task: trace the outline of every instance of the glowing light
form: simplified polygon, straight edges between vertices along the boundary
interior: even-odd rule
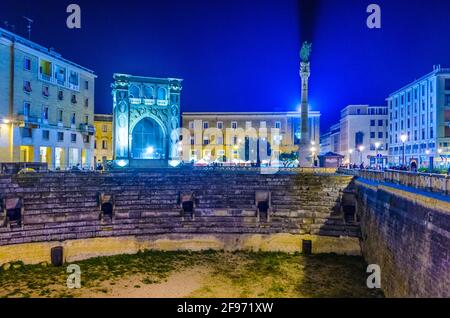
[[[311,145],[314,146],[315,145],[315,141],[311,141]]]
[[[353,149],[349,149],[349,153],[352,154],[353,153]]]
[[[428,155],[430,154],[430,150],[427,149],[425,152],[427,156]]]
[[[403,144],[404,143],[407,141],[408,137],[406,134],[402,134],[400,137],[400,138]]]
[[[360,152],[363,152],[365,148],[363,145],[360,145],[358,148]]]
[[[154,148],[150,146],[146,148],[146,154],[150,154],[149,155],[153,154],[154,150]]]
[[[2,120],[4,124],[9,124],[11,121],[9,119],[5,118]]]
[[[443,149],[439,148],[438,151],[438,152],[440,155],[443,151]]]
[[[316,150],[316,148],[314,147],[312,147],[310,148],[311,152],[315,152]]]
[[[375,148],[378,149],[379,148],[381,144],[378,142],[375,143]]]
[[[120,160],[116,161],[116,164],[120,167],[125,167],[128,163],[127,161],[123,160]]]
[[[174,167],[178,167],[176,166],[180,165],[181,161],[179,160],[169,160],[169,162],[168,162],[170,166]]]

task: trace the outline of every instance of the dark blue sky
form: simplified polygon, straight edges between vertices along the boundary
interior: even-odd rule
[[[25,22],[21,17],[26,14],[35,20],[32,39],[40,44],[53,47],[65,57],[94,70],[98,76],[96,87],[96,112],[111,112],[110,85],[114,71],[146,76],[164,76],[185,78],[182,105],[183,111],[257,111],[294,110],[300,101],[299,55],[300,42],[307,39],[313,42],[310,87],[310,102],[313,109],[322,111],[322,131],[338,120],[340,109],[346,105],[357,103],[384,104],[387,95],[408,82],[432,70],[433,63],[450,67],[450,1],[444,0],[415,1],[411,0],[175,0],[168,1],[144,0],[113,1],[86,0],[1,0],[0,5],[0,21],[6,20],[16,25],[16,32],[25,36]],[[65,27],[66,14],[65,9],[69,3],[78,3],[82,10],[82,30],[70,30]],[[371,3],[378,3],[382,9],[382,30],[371,30],[366,27],[366,6]]]

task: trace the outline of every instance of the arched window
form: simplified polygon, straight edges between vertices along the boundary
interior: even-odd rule
[[[145,99],[153,99],[153,88],[149,86],[144,86],[143,91],[143,95]]]
[[[158,89],[158,99],[161,100],[166,100],[166,89],[161,87],[159,88]]]
[[[129,94],[130,96],[128,97],[133,98],[140,98],[140,92],[139,87],[138,87],[134,85],[132,85],[129,89]]]

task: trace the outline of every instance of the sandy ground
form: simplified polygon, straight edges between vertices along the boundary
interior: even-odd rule
[[[178,298],[188,297],[194,292],[202,287],[204,281],[209,275],[209,270],[204,267],[194,267],[183,271],[173,273],[165,280],[158,283],[147,284],[143,283],[145,276],[141,275],[134,275],[116,281],[114,285],[107,283],[102,283],[101,287],[94,289],[80,290],[80,297],[91,298]]]

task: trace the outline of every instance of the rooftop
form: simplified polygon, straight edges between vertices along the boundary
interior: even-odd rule
[[[0,28],[0,37],[4,38],[15,43],[19,43],[30,48],[40,52],[48,55],[54,58],[70,65],[78,68],[90,73],[94,73],[95,72],[80,65],[70,61],[63,58],[62,55],[53,50],[53,48],[47,48],[36,43],[26,39],[20,36],[2,28]]]
[[[432,71],[425,75],[411,82],[390,94],[389,94],[388,98],[399,93],[403,91],[411,86],[415,85],[424,80],[432,76],[439,74],[446,74],[450,75],[450,68],[443,68],[439,65],[433,67],[433,71]]]

